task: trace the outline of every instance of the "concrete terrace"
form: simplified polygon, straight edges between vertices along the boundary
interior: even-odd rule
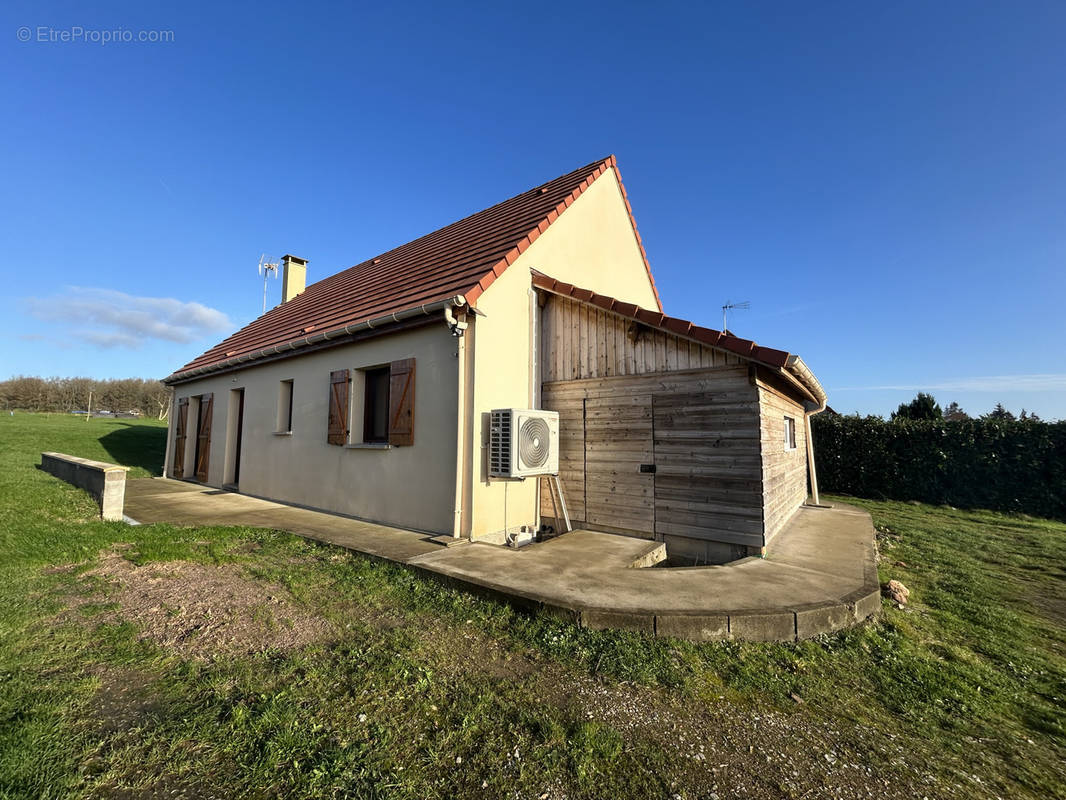
[[[662,543],[581,529],[519,550],[479,543],[445,548],[429,534],[404,530],[172,480],[140,479],[127,482],[125,514],[137,522],[201,525],[239,525],[280,529],[383,559],[394,561],[456,586],[561,617],[590,628],[618,628],[696,640],[791,641],[845,628],[880,611],[873,526],[867,513],[851,507],[821,508],[803,507],[769,545],[766,559],[750,558],[720,566],[665,568],[651,566],[666,557]]]

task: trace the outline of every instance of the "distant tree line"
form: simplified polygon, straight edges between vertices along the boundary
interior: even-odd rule
[[[62,378],[58,377],[44,378],[32,376],[18,376],[0,383],[0,407],[4,410],[16,410],[65,413],[88,410],[89,398],[92,392],[92,411],[105,410],[115,413],[137,412],[142,415],[163,419],[167,416],[169,397],[168,389],[157,380],[134,378],[102,380],[84,377]]]
[[[954,402],[943,411],[932,396],[923,393],[894,412],[888,421],[880,417],[824,413],[811,418],[820,490],[878,499],[911,500],[969,508],[1015,511],[1066,520],[1066,421],[1046,422],[1024,410],[1017,418],[999,403],[993,411],[975,418],[968,415]]]
[[[891,420],[940,420],[955,422],[972,419],[956,402],[952,402],[943,411],[931,394],[919,392],[911,402],[901,404],[891,416]],[[1023,421],[1042,422],[1041,418],[1035,413],[1029,412],[1023,408],[1017,418],[1000,403],[997,403],[993,410],[978,418],[1005,421]]]

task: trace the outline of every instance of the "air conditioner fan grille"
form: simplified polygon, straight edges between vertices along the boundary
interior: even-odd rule
[[[547,423],[543,418],[536,417],[525,420],[520,429],[519,446],[519,456],[525,468],[536,468],[544,465],[548,460],[550,448],[550,431]]]

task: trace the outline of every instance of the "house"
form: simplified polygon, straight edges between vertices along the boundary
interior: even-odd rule
[[[671,555],[707,563],[760,551],[808,498],[808,475],[817,502],[808,419],[824,407],[825,393],[802,359],[664,314],[614,156],[595,162],[304,288],[308,261],[285,255],[282,303],[164,379],[173,392],[166,475],[418,531],[500,543],[506,533],[556,524],[545,481],[493,478],[488,469],[489,417],[494,408],[544,408],[560,412],[560,480],[574,526],[664,540]]]

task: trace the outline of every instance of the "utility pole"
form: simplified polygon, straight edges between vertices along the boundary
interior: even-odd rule
[[[89,393],[88,408],[86,414],[86,422],[91,415],[92,399],[92,389]]]

